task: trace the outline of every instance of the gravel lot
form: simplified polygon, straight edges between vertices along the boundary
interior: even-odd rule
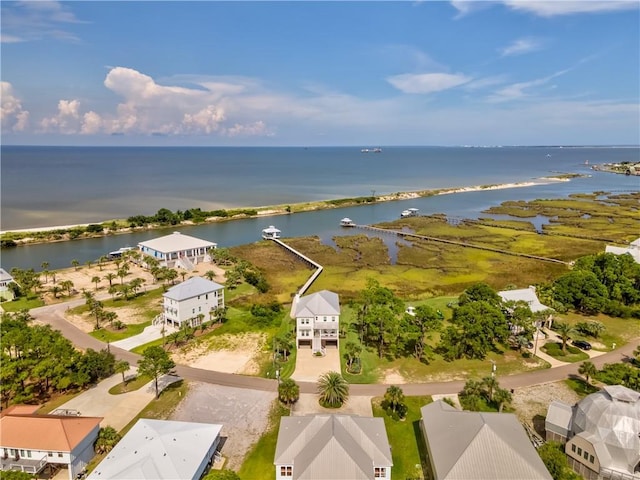
[[[222,425],[221,435],[224,442],[221,452],[228,460],[225,467],[237,471],[250,448],[260,437],[267,427],[269,412],[274,401],[277,397],[277,393],[221,386],[195,382],[190,382],[190,388],[187,396],[172,415],[171,420],[213,423],[217,423]]]

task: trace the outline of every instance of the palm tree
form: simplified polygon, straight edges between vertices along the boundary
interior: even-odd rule
[[[339,373],[334,371],[330,371],[320,376],[318,380],[318,392],[320,396],[320,404],[325,407],[332,408],[339,408],[348,399],[349,393],[349,385]]]
[[[562,352],[566,354],[566,345],[568,340],[570,339],[571,335],[575,333],[575,329],[570,325],[568,323],[556,322],[555,329],[562,342]]]
[[[493,402],[493,398],[494,390],[495,390],[500,387],[499,386],[498,382],[494,376],[488,376],[482,379],[482,385],[486,387],[487,389],[487,395],[489,402]]]
[[[299,399],[300,390],[298,385],[292,378],[288,378],[279,383],[278,389],[278,397],[281,402],[288,406],[290,410],[295,402]]]
[[[70,280],[64,280],[60,282],[60,286],[62,289],[67,291],[68,296],[72,295],[71,294],[71,289],[72,289],[74,285],[72,281]]]
[[[493,396],[495,401],[498,405],[498,411],[501,412],[506,404],[509,404],[512,400],[512,395],[509,390],[497,387],[495,391]]]
[[[71,263],[75,270],[78,270],[79,262],[77,259],[73,259],[71,262]]]
[[[96,292],[98,288],[98,284],[101,280],[102,279],[98,276],[93,276],[91,280],[95,285],[95,288]]]
[[[53,285],[51,288],[51,292],[53,295],[55,300],[56,299],[58,298],[58,294],[60,293],[62,289],[57,285]]]
[[[118,443],[121,437],[113,427],[107,426],[100,429],[99,433],[98,438],[95,443],[95,448],[96,452],[101,453],[106,453],[112,450],[114,446]]]
[[[104,255],[103,255],[97,260],[98,268],[99,266],[99,271],[102,271],[103,263],[104,263],[109,259]]]
[[[208,270],[204,275],[208,280],[213,281],[215,277],[215,272],[211,270]]]
[[[402,389],[396,386],[390,386],[386,391],[384,398],[388,405],[391,407],[392,411],[396,412],[397,408],[403,403],[404,399],[404,395]]]
[[[48,270],[49,266],[49,262],[44,261],[41,265],[43,271],[42,272],[45,276],[45,284],[46,282],[47,284],[49,271]]]
[[[113,280],[118,277],[117,276],[115,273],[111,272],[110,272],[106,274],[104,278],[109,281],[109,286],[112,287],[113,285]]]
[[[590,361],[584,361],[580,366],[578,372],[580,374],[584,376],[587,383],[588,385],[589,383],[589,378],[594,376],[597,372],[597,369],[594,364]]]
[[[122,374],[123,384],[124,382],[126,385],[125,374],[130,368],[130,363],[125,360],[120,360],[116,362],[114,367],[115,373],[120,373]]]

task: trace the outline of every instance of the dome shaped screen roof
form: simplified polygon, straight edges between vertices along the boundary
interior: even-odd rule
[[[620,462],[628,466],[636,465],[640,456],[640,393],[621,386],[608,386],[602,390],[588,396],[577,404],[572,428],[575,434],[583,433],[604,444],[615,463]]]

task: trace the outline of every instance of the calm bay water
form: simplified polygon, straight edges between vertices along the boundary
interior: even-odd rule
[[[151,215],[164,206],[172,210],[198,207],[205,209],[282,204],[319,200],[428,189],[529,181],[558,172],[591,174],[566,182],[512,189],[462,193],[348,208],[243,220],[180,228],[181,232],[211,240],[222,246],[245,244],[258,240],[262,228],[274,223],[286,237],[317,235],[329,243],[333,235],[346,233],[338,225],[341,218],[347,216],[359,223],[374,223],[398,218],[400,210],[416,206],[422,214],[440,213],[474,219],[486,208],[506,200],[561,197],[578,192],[608,191],[619,192],[640,190],[640,178],[591,171],[589,164],[639,160],[639,148],[510,148],[388,147],[381,153],[362,154],[359,148],[186,148],[22,147],[2,146],[1,230],[94,222],[140,214]],[[2,267],[39,268],[43,261],[49,262],[51,268],[69,267],[72,258],[83,262],[95,259],[109,251],[168,233],[173,229],[67,242],[21,247],[2,251]]]

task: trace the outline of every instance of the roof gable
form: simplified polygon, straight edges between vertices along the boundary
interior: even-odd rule
[[[323,290],[300,298],[296,304],[295,318],[304,317],[311,317],[321,315],[332,315],[330,316],[340,315],[340,309],[339,298],[337,294],[327,290]]]
[[[448,479],[501,479],[508,480],[520,478],[548,480],[552,478],[528,438],[522,426],[514,415],[502,413],[486,413],[459,411],[440,400],[421,408],[422,421],[437,478],[441,480]]]
[[[217,291],[225,288],[217,283],[201,277],[192,277],[187,280],[167,290],[163,295],[163,297],[174,300],[180,301]]]
[[[501,291],[497,293],[505,302],[510,301],[523,301],[527,303],[533,313],[550,309],[547,306],[542,304],[535,293],[535,287],[528,287],[530,288]]]
[[[51,451],[71,452],[77,446],[99,425],[103,418],[99,417],[93,417],[46,415],[39,415],[31,414],[23,415],[10,413],[0,416],[0,430],[2,434],[0,442],[3,446],[17,448]]]
[[[374,466],[389,467],[393,464],[384,422],[381,418],[368,418],[343,415],[319,415],[303,417],[282,417],[276,450],[274,465],[293,465],[294,479],[343,479],[347,480],[368,479],[373,477]]]

